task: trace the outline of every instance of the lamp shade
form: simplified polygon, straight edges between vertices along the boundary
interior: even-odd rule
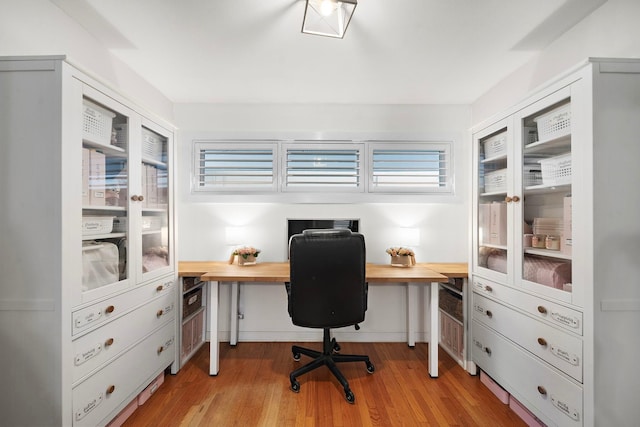
[[[339,38],[343,38],[357,4],[357,0],[306,0],[305,13],[302,28],[303,33]]]

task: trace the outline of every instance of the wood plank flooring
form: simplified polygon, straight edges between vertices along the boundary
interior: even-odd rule
[[[343,363],[338,366],[345,375],[356,398],[354,404],[349,404],[338,382],[324,366],[298,378],[301,388],[299,394],[290,391],[289,372],[310,360],[303,355],[300,362],[293,361],[290,343],[253,343],[241,342],[235,348],[221,342],[220,373],[216,376],[208,376],[208,344],[202,347],[177,375],[166,375],[164,384],[125,422],[124,427],[163,426],[197,427],[214,426],[306,426],[310,427],[343,426],[525,426],[524,422],[485,387],[476,376],[469,375],[443,349],[439,351],[439,376],[436,380],[429,377],[427,368],[428,344],[417,344],[413,350],[404,343],[341,343],[341,354],[367,354],[376,367],[373,374],[368,374],[364,363]],[[321,343],[300,343],[305,347],[320,348]]]

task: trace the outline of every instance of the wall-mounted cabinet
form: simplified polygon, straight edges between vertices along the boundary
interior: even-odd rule
[[[633,283],[638,273],[640,223],[636,219],[640,204],[640,197],[634,187],[640,180],[640,169],[634,165],[640,154],[636,122],[640,115],[640,62],[629,60],[592,60],[546,87],[507,112],[473,129],[473,225],[471,265],[473,297],[472,360],[548,425],[631,425],[640,415],[639,407],[625,396],[640,393],[639,379],[632,358],[618,350],[629,347],[640,350],[640,342],[631,325],[640,324],[640,288]],[[608,389],[620,390],[619,398],[601,391]],[[611,377],[610,369],[625,371],[625,375]]]
[[[62,57],[27,57],[23,58],[0,58],[0,132],[3,142],[0,229],[3,258],[0,263],[4,284],[0,291],[0,332],[7,341],[0,351],[8,375],[5,386],[12,396],[0,402],[3,421],[9,425],[104,425],[129,403],[143,388],[176,360],[177,311],[173,200],[173,127],[142,109],[117,92],[81,72]]]

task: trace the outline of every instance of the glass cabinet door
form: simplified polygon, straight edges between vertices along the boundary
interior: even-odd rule
[[[128,286],[129,272],[129,256],[127,250],[131,216],[128,197],[129,189],[129,164],[130,144],[127,130],[131,115],[130,111],[111,99],[87,87],[82,100],[82,252],[81,258],[82,272],[80,302],[90,301]]]
[[[516,139],[522,154],[517,182],[518,187],[522,189],[523,201],[518,212],[519,219],[523,225],[523,232],[515,238],[520,249],[516,268],[523,287],[570,303],[572,288],[572,238],[571,234],[572,198],[572,172],[571,102],[568,91],[555,94],[541,104],[536,104],[524,110],[518,118],[519,135]]]
[[[170,218],[169,201],[172,190],[169,185],[171,171],[169,167],[172,153],[170,152],[171,142],[171,134],[149,122],[143,120],[140,132],[141,170],[141,189],[140,193],[141,219],[139,229],[141,241],[140,250],[141,262],[138,274],[142,275],[145,280],[167,272],[173,255],[172,244],[172,234]]]
[[[474,263],[484,274],[504,282],[511,276],[511,263],[510,244],[512,229],[510,218],[511,206],[507,201],[512,193],[511,164],[511,127],[509,121],[504,121],[484,130],[480,133],[474,135],[474,158],[477,162],[474,166],[475,182],[477,187],[475,191],[476,196],[474,206],[475,211],[473,218],[476,223],[473,228],[476,232],[472,238],[474,249]]]

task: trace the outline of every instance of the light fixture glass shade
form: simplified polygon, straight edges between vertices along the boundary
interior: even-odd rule
[[[307,0],[302,28],[303,33],[339,38],[343,38],[357,4],[357,0]]]

